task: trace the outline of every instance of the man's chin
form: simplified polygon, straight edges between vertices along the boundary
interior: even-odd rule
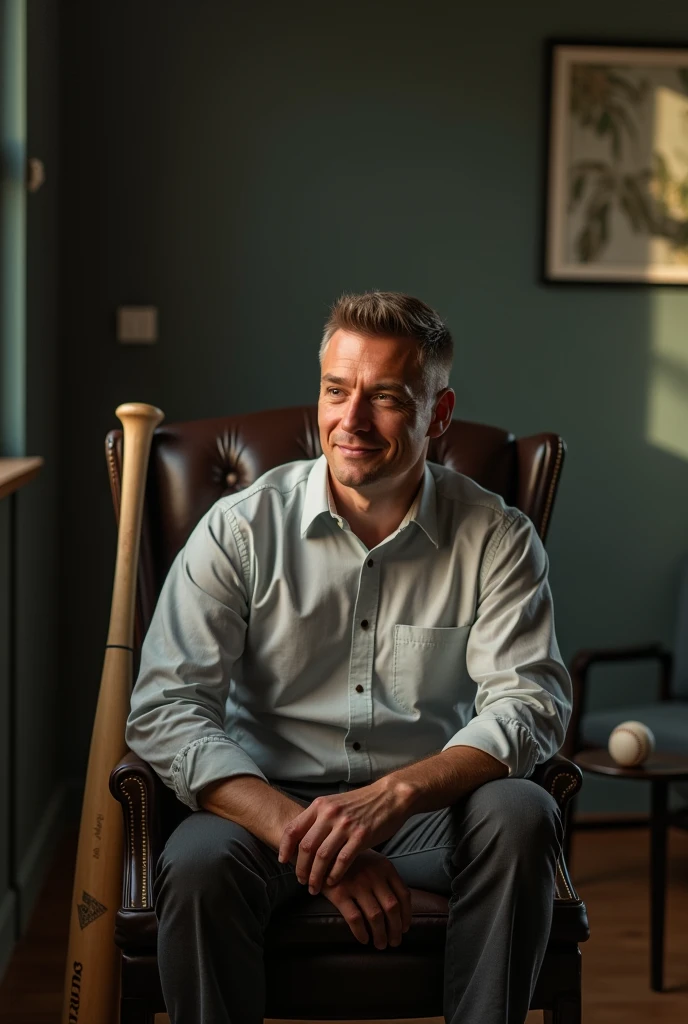
[[[385,464],[379,464],[363,466],[343,464],[336,456],[332,461],[328,461],[330,470],[339,484],[349,487],[361,487],[375,483],[387,476]]]

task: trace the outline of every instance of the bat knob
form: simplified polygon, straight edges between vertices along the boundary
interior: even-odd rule
[[[115,413],[120,420],[129,419],[147,420],[152,422],[154,429],[164,418],[164,413],[158,408],[152,405],[145,403],[128,402],[120,405],[116,408]]]

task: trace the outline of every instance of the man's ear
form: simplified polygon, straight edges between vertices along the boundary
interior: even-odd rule
[[[452,388],[447,387],[440,390],[435,399],[433,416],[429,425],[426,436],[433,438],[441,436],[447,429],[451,421],[456,399],[455,393]]]

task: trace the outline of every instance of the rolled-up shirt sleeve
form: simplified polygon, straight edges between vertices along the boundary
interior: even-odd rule
[[[207,783],[246,773],[268,780],[252,758],[225,733],[225,711],[233,667],[243,652],[249,604],[246,585],[245,549],[234,514],[217,503],[204,515],[173,562],[163,586],[142,648],[140,670],[131,698],[131,708],[126,727],[126,742],[132,750],[149,763],[182,802],[194,810],[199,809],[197,796]]]
[[[443,749],[458,745],[472,746],[488,753],[506,765],[510,776],[528,777],[536,766],[556,753],[562,745],[571,712],[572,691],[570,678],[561,658],[555,634],[552,598],[548,580],[548,561],[546,553],[531,521],[519,513],[504,523],[486,553],[481,573],[478,608],[467,642],[465,667],[477,686],[474,717],[449,739]]]

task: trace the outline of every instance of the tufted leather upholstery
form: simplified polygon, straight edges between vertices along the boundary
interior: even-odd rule
[[[267,470],[292,460],[317,458],[322,452],[319,439],[316,406],[305,406],[227,417],[161,425],[155,432],[153,443],[142,535],[137,616],[137,640],[139,644],[152,615],[159,590],[173,559],[200,518],[218,498],[245,488]],[[428,458],[469,476],[528,514],[545,540],[565,452],[564,441],[556,435],[544,434],[518,439],[511,433],[495,427],[454,419],[445,434],[431,442]],[[116,516],[119,508],[122,453],[122,431],[113,429],[106,437],[106,455]]]
[[[322,896],[300,901],[274,917],[265,936],[269,1017],[359,1019],[442,1015],[443,942],[447,920],[447,899],[441,895],[412,890],[413,924],[399,948],[380,951],[360,946],[331,904]],[[171,563],[198,520],[219,497],[248,486],[265,471],[284,462],[321,455],[315,406],[163,425],[154,432],[141,543],[136,624],[137,650],[151,617],[160,588]],[[170,832],[188,812],[145,762],[129,753],[111,773],[111,792],[122,803],[126,833],[122,907],[117,918],[116,940],[123,952],[122,1021],[152,1024],[152,1013],[164,1011],[155,955],[157,927],[151,896],[156,861]],[[552,433],[519,439],[499,428],[457,420],[432,445],[428,457],[470,476],[528,514],[542,537],[546,535],[565,451],[563,440]],[[550,944],[532,1006],[551,1009],[553,1022],[575,1024],[580,992],[578,943],[589,936],[585,908],[573,889],[562,860],[559,871]],[[555,758],[537,770],[537,778],[564,807],[581,785],[581,772],[564,758]],[[106,437],[106,454],[116,515],[119,509],[122,455],[122,432],[114,429]],[[348,984],[340,984],[345,971]]]

